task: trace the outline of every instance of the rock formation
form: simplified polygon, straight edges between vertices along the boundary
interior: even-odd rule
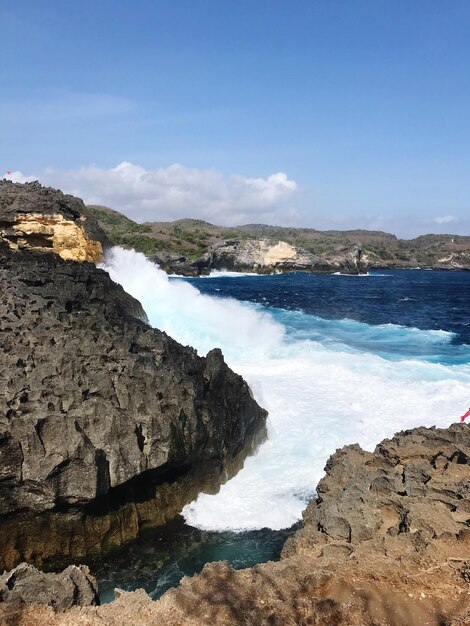
[[[231,227],[217,226],[201,220],[182,219],[171,222],[153,222],[138,224],[119,212],[103,206],[90,205],[86,208],[95,218],[114,244],[134,248],[150,257],[155,256],[162,267],[171,273],[186,273],[190,276],[207,273],[214,252],[218,247],[235,244],[245,246],[244,242],[266,241],[275,246],[281,241],[283,246],[291,246],[302,254],[312,255],[310,268],[298,270],[324,273],[343,270],[338,264],[344,254],[361,252],[359,260],[364,270],[368,268],[408,269],[412,268],[441,269],[457,271],[470,269],[470,236],[458,235],[422,235],[413,239],[399,239],[394,235],[381,231],[371,231],[362,229],[341,231],[337,230],[322,231],[311,228],[298,228],[253,224]],[[336,269],[327,267],[331,258]]]
[[[346,446],[330,457],[325,468],[327,474],[317,485],[317,497],[308,506],[304,514],[304,526],[286,543],[283,556],[301,555],[305,552],[317,559],[320,564],[372,557],[397,559],[422,565],[434,559],[470,555],[470,426],[463,424],[444,429],[419,428],[399,433],[394,437],[379,444],[373,453],[363,451],[358,445]]]
[[[180,345],[165,334],[148,326],[141,305],[111,280],[107,273],[91,264],[62,260],[63,255],[31,250],[32,244],[19,249],[9,241],[0,241],[0,315],[2,334],[0,353],[0,567],[11,567],[22,559],[38,562],[45,558],[78,556],[112,547],[135,537],[144,525],[163,523],[175,514],[204,487],[214,486],[226,472],[232,471],[252,444],[265,435],[265,412],[255,402],[246,383],[226,366],[220,350],[215,349],[202,359],[194,349]],[[21,207],[33,206],[35,214],[73,215],[80,224],[81,216],[74,214],[75,200],[34,184],[22,186],[8,184],[6,195],[1,187],[0,223],[14,222]],[[19,199],[12,191],[19,188]]]
[[[214,563],[206,566],[201,574],[183,580],[179,587],[169,591],[155,603],[144,592],[122,593],[110,605],[72,610],[62,615],[54,615],[49,608],[29,607],[15,616],[17,626],[116,625],[131,622],[144,626],[157,623],[163,626],[231,626],[236,624],[346,626],[460,626],[470,623],[470,425],[458,424],[446,429],[420,428],[400,433],[378,445],[374,452],[365,452],[358,445],[347,446],[335,453],[327,463],[325,476],[318,485],[317,495],[305,512],[302,528],[287,542],[280,561],[236,571],[225,563]]]
[[[90,606],[100,604],[95,577],[91,576],[87,566],[70,566],[60,573],[44,573],[38,570],[33,566],[23,563],[13,570],[0,576],[0,601],[14,606],[20,606],[30,604],[38,604],[50,606],[57,612],[65,611],[73,606]]]
[[[37,182],[22,184],[4,180],[0,182],[0,239],[5,241],[12,250],[32,249],[43,252],[54,252],[65,260],[86,261],[96,262],[100,260],[103,252],[102,245],[107,242],[107,238],[93,217],[87,213],[85,206],[81,200],[51,188],[44,188]]]
[[[362,250],[360,245],[338,246],[331,252],[327,254],[314,254],[285,242],[266,239],[258,240],[241,240],[237,239],[214,245],[212,249],[194,261],[190,262],[184,257],[174,257],[157,254],[150,257],[153,261],[157,263],[167,272],[171,273],[194,276],[209,274],[213,270],[223,270],[241,272],[266,273],[299,271],[326,274],[337,272],[352,274],[367,273],[367,263],[362,257]]]
[[[470,251],[458,251],[460,252],[452,253],[448,254],[442,257],[438,258],[434,266],[435,269],[458,270],[470,270]]]

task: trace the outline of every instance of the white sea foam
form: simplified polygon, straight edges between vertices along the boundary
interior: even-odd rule
[[[371,450],[382,439],[401,429],[422,425],[449,426],[467,405],[470,394],[470,366],[436,364],[411,356],[398,362],[380,357],[380,351],[387,341],[403,352],[407,344],[436,349],[451,342],[452,334],[441,331],[423,331],[390,325],[372,326],[348,320],[329,321],[295,312],[273,311],[273,317],[262,312],[257,307],[227,299],[207,297],[184,281],[169,281],[165,274],[140,254],[115,248],[108,253],[105,264],[112,277],[142,302],[152,324],[166,331],[180,342],[194,346],[202,353],[215,346],[221,347],[228,363],[248,380],[259,403],[269,410],[268,439],[255,456],[249,458],[238,475],[223,486],[217,495],[201,494],[196,501],[185,507],[183,513],[188,523],[206,529],[246,529],[287,527],[300,518],[306,496],[311,493],[321,476],[328,456],[338,447],[354,441]],[[359,335],[360,343],[351,340]]]
[[[139,253],[114,247],[107,253],[103,267],[110,273],[111,277],[141,302],[152,325],[166,332],[181,343],[195,347],[201,354],[205,354],[214,347],[221,347],[227,359],[237,359],[242,351],[246,359],[261,355],[281,344],[284,331],[283,327],[266,314],[259,313],[251,307],[243,305],[234,299],[217,299],[202,294],[187,282],[176,280],[171,281],[163,271]]]
[[[355,274],[340,272],[339,271],[331,274],[333,276],[359,277],[386,277],[393,276],[390,274],[386,274],[375,272],[369,272],[365,273]]]
[[[258,276],[266,276],[266,274],[257,273],[253,272],[239,272],[224,270],[212,270],[210,274],[206,276],[200,278],[237,278],[245,276],[255,277]]]

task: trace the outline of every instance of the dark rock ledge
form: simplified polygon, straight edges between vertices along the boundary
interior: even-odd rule
[[[16,610],[0,603],[0,620],[4,616],[17,626],[87,626],[133,624],[141,626],[233,626],[241,624],[279,626],[462,626],[470,623],[470,426],[457,423],[448,429],[420,428],[403,432],[379,444],[374,452],[366,452],[356,445],[346,446],[331,456],[326,465],[326,475],[319,483],[316,497],[306,508],[302,527],[286,544],[279,562],[267,563],[236,571],[226,563],[208,563],[201,574],[183,579],[180,585],[155,602],[141,590],[129,593],[117,592],[115,601],[105,606],[76,608],[55,615],[50,607],[28,606]]]
[[[54,558],[74,558],[112,548],[136,537],[142,527],[166,522],[203,489],[216,489],[222,478],[239,467],[245,454],[264,438],[266,412],[258,406],[244,380],[226,366],[220,350],[215,349],[203,358],[147,324],[141,305],[92,263],[68,261],[40,246],[40,252],[28,246],[13,250],[9,239],[0,240],[0,570],[10,568],[22,560],[37,563]],[[46,198],[59,196],[58,207],[65,216],[70,197],[36,186],[8,186],[8,195],[0,185],[0,222],[14,220],[15,211],[30,198],[35,214],[49,210]],[[9,193],[18,187],[22,194]]]

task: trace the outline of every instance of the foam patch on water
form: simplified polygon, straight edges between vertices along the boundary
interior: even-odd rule
[[[277,529],[287,527],[298,520],[323,471],[326,460],[335,449],[349,443],[357,442],[371,450],[378,442],[400,430],[421,425],[447,427],[467,407],[470,394],[470,355],[468,346],[451,346],[452,334],[444,331],[425,331],[392,325],[372,326],[349,320],[327,320],[298,312],[275,310],[269,315],[258,307],[233,300],[206,296],[184,281],[169,281],[166,274],[140,254],[114,248],[107,254],[104,266],[115,280],[141,301],[153,325],[164,330],[180,342],[194,346],[203,354],[213,347],[220,346],[230,366],[245,377],[259,403],[269,411],[269,438],[256,455],[247,459],[244,468],[215,495],[202,494],[182,510],[187,522],[200,528],[216,530],[246,530],[266,527]],[[468,351],[453,365],[429,362],[429,355],[446,349],[450,364],[453,348]],[[386,351],[400,354],[400,362],[384,357]]]
[[[239,278],[245,276],[253,277],[260,276],[266,276],[266,274],[257,273],[253,272],[239,272],[224,270],[212,270],[210,274],[206,276],[202,276],[199,278]]]
[[[392,276],[389,274],[384,274],[375,272],[371,272],[356,274],[339,272],[339,271],[331,274],[331,275],[336,276],[358,277],[383,277]]]

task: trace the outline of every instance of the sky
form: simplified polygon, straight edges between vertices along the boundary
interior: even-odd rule
[[[467,0],[123,0],[77,1],[50,0],[0,0],[0,47],[2,62],[0,89],[0,175],[18,181],[37,180],[83,197],[86,202],[108,205],[139,221],[196,217],[218,224],[265,223],[324,228],[364,228],[385,230],[406,238],[429,232],[470,233],[470,4]]]

